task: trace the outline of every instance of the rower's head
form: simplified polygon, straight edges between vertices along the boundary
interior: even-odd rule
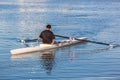
[[[46,30],[50,30],[51,29],[51,25],[47,24],[49,25],[46,25]]]

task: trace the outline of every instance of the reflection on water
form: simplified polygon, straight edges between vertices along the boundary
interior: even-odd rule
[[[29,53],[21,54],[13,55],[11,56],[11,60],[16,60],[28,58],[39,55],[41,54],[38,52],[36,53]]]
[[[71,51],[70,53],[70,57],[72,61],[75,56],[75,53]]]
[[[46,73],[49,75],[50,75],[55,63],[54,59],[55,57],[54,51],[46,51],[48,52],[44,52],[41,56],[40,62],[43,69],[45,69]]]
[[[50,75],[53,68],[55,64],[54,57],[55,59],[55,55],[54,51],[51,50],[51,51],[40,52],[32,53],[20,54],[16,55],[12,55],[11,58],[12,61],[16,61],[21,62],[23,60],[35,59],[39,60],[40,63],[36,65],[40,65],[40,67],[38,68],[43,69],[44,69],[45,72],[49,75]]]

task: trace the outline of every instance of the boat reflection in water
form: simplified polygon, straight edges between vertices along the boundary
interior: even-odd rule
[[[39,60],[40,63],[35,65],[40,65],[40,68],[46,70],[44,71],[48,74],[46,75],[50,75],[53,68],[55,64],[54,57],[55,59],[55,55],[53,50],[49,51],[41,52],[32,53],[29,53],[17,55],[12,55],[11,58],[12,62],[16,61],[15,62],[17,61],[28,60],[32,59],[33,61],[33,59],[37,61]],[[24,64],[24,63],[23,62],[23,64]],[[34,63],[33,62],[33,64],[34,64]],[[22,65],[22,64],[21,63],[21,65]]]
[[[53,68],[55,64],[54,57],[55,59],[55,56],[54,51],[46,51],[48,52],[44,52],[41,56],[40,58],[41,68],[43,68],[45,70],[48,75],[50,75]]]

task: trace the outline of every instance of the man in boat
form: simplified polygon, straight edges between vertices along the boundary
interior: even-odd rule
[[[46,29],[40,33],[39,37],[36,39],[41,40],[42,39],[43,44],[54,44],[55,35],[54,34],[51,30],[51,25],[46,25]]]

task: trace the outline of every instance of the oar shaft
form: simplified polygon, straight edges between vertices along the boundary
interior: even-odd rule
[[[111,45],[111,44],[100,42],[88,40],[84,40],[84,41],[93,43],[105,45],[109,45],[107,46]],[[70,37],[58,35],[56,35],[54,36],[65,38],[69,39]],[[81,39],[79,39],[75,38],[75,40],[81,41]]]
[[[29,39],[27,40],[26,38],[25,42],[37,41],[36,40],[38,39]]]
[[[19,41],[23,43],[30,42],[34,42],[38,39],[23,39],[25,40],[21,40]]]
[[[65,38],[69,39],[70,37],[58,35],[56,35],[54,36]]]
[[[88,40],[84,40],[87,42],[96,43],[97,44],[108,45],[109,46],[111,44],[100,42]]]

